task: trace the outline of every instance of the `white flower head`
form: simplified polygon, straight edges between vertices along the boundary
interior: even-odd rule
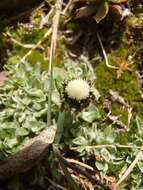
[[[80,79],[75,79],[70,81],[67,85],[65,89],[67,94],[69,98],[74,99],[78,101],[88,98],[90,93],[90,87],[88,83],[84,80],[79,78]]]

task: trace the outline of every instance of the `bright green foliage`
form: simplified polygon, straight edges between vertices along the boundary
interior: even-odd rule
[[[3,86],[0,87],[0,109],[1,107],[0,116],[0,137],[1,143],[0,150],[5,152],[0,154],[2,160],[4,156],[15,153],[22,144],[26,142],[31,137],[38,134],[42,130],[47,127],[47,119],[48,101],[48,97],[49,79],[48,72],[41,70],[41,65],[37,64],[36,67],[32,66],[28,63],[21,63],[19,64],[10,64],[6,66],[7,74],[8,79]],[[54,67],[54,77],[53,75],[54,88],[52,94],[52,116],[53,120],[57,120],[58,115],[63,101],[62,96],[64,88],[64,80],[69,80],[72,75],[68,74],[72,73],[74,77],[84,77],[87,72],[87,68],[84,63],[80,65],[85,69],[83,69],[78,66],[73,67],[72,64],[67,62],[67,71],[56,67]],[[90,122],[95,119],[99,117],[96,107],[90,107],[91,111],[83,113],[81,118],[89,121]],[[59,126],[68,124],[66,119],[68,119],[68,114],[63,112],[59,117],[57,124]],[[57,144],[61,137],[57,137]],[[62,131],[59,131],[59,135],[62,136]]]
[[[117,126],[108,124],[106,121],[102,121],[102,111],[100,105],[98,110],[97,102],[92,102],[87,108],[80,112],[73,111],[71,112],[70,106],[65,104],[61,111],[61,105],[63,101],[63,85],[65,80],[70,80],[76,77],[81,77],[88,80],[90,76],[87,66],[84,62],[84,58],[82,58],[79,64],[73,64],[71,60],[66,60],[65,66],[66,70],[60,68],[54,67],[54,87],[52,95],[52,118],[54,122],[58,127],[58,128],[55,144],[60,142],[60,146],[63,150],[68,147],[72,147],[77,152],[78,152],[83,161],[89,160],[93,157],[101,157],[101,160],[94,160],[94,165],[100,172],[102,176],[109,175],[113,175],[118,178],[120,173],[131,164],[138,150],[137,146],[142,146],[143,142],[142,135],[143,131],[142,127],[143,123],[142,119],[136,115],[136,120],[132,121],[130,130],[125,132],[116,132]],[[37,135],[40,131],[47,127],[47,112],[48,106],[47,102],[48,98],[48,89],[49,81],[47,72],[41,70],[41,66],[37,64],[35,68],[28,63],[24,64],[8,65],[6,67],[9,80],[4,85],[0,87],[0,105],[1,109],[0,122],[0,138],[1,142],[0,147],[1,153],[0,155],[2,159],[18,151],[22,144],[26,143],[33,135]],[[141,158],[130,176],[132,179],[132,187],[140,188],[142,182],[140,177],[140,173],[143,169],[142,165],[143,159]],[[99,97],[99,93],[95,88],[95,98]],[[136,184],[136,178],[138,178],[138,184]],[[69,111],[66,111],[67,105]],[[119,146],[121,145],[125,146],[123,148]],[[126,188],[128,186],[127,182]],[[103,98],[102,94],[101,98]]]
[[[24,143],[32,136],[38,134],[42,130],[47,127],[46,121],[46,117],[48,106],[47,102],[48,98],[47,93],[48,95],[49,78],[47,72],[41,71],[40,65],[34,68],[27,63],[23,64],[13,65],[7,65],[6,67],[8,75],[8,79],[5,84],[5,85],[0,87],[0,109],[1,107],[0,116],[0,131],[1,149],[2,153],[0,155],[2,160],[4,154],[6,156],[16,152],[18,147]],[[52,110],[53,111],[57,110],[60,106],[60,99],[58,91],[54,89],[53,93],[52,100],[53,103]]]

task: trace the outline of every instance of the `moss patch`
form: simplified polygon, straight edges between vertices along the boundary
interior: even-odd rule
[[[138,82],[136,74],[136,64],[132,65],[132,70],[130,71],[126,71],[122,74],[121,78],[117,79],[117,75],[116,70],[112,69],[109,69],[103,61],[96,66],[95,71],[97,77],[96,84],[97,89],[98,89],[101,94],[101,102],[103,103],[105,99],[109,94],[109,90],[111,89],[115,91],[118,91],[120,96],[122,96],[125,100],[127,102],[133,107],[133,115],[138,115],[142,118],[143,118],[142,113],[143,107],[142,100],[141,96],[139,92],[141,90],[139,85]],[[120,105],[118,104],[113,104],[112,107],[113,114],[117,115],[121,115],[121,117],[126,123],[127,119],[127,112],[124,110],[122,110]],[[114,52],[109,56],[109,60],[115,60],[116,58],[119,54],[119,53],[118,51],[118,55]],[[121,52],[120,51],[121,55],[123,55],[123,52]],[[114,64],[113,62],[110,63]]]

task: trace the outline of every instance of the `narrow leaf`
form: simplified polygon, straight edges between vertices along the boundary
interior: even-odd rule
[[[97,9],[95,5],[87,5],[89,6],[81,7],[81,8],[77,10],[76,17],[77,18],[85,18],[93,15],[94,14],[95,14],[96,9]]]
[[[55,136],[54,143],[57,144],[59,143],[63,133],[64,124],[65,120],[65,112],[60,112],[58,117],[57,128],[56,135]]]
[[[129,0],[109,0],[110,2],[118,4],[127,2]]]
[[[109,6],[107,2],[103,2],[105,3],[102,3],[97,12],[95,16],[94,17],[94,18],[98,24],[101,20],[103,20],[107,15],[109,10]]]

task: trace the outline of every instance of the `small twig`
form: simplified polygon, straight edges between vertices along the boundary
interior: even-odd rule
[[[31,53],[41,45],[52,32],[52,28],[50,28],[44,35],[42,39],[38,41],[38,43],[34,46],[33,47],[33,48],[28,51],[21,59],[20,62],[24,63],[26,59],[30,54],[31,56]]]
[[[36,45],[31,48],[21,59],[21,63],[22,61],[24,63],[28,56],[30,56],[34,50],[38,48],[47,38],[52,32],[52,27],[50,27],[47,32],[46,32],[42,38],[42,39],[39,40]],[[62,14],[66,14],[67,10],[68,10],[70,5],[71,5],[72,1],[72,0],[69,1],[69,2],[63,11]],[[53,10],[52,8],[51,10],[48,14],[47,17],[49,20],[49,16],[52,14]]]
[[[128,113],[128,121],[127,126],[129,131],[132,115],[132,108],[130,107],[127,109]]]
[[[77,164],[93,172],[95,171],[94,168],[88,165],[77,160],[72,159],[68,158],[66,158],[67,161],[72,164],[72,163]]]
[[[72,190],[79,190],[79,187],[72,177],[71,174],[68,169],[66,163],[65,165],[64,159],[60,153],[60,152],[56,146],[53,146],[53,148],[54,152],[58,159],[61,167],[65,175],[65,177],[67,180]]]
[[[46,179],[55,187],[62,190],[69,190],[67,188],[63,187],[60,185],[56,183],[47,177],[44,179]]]
[[[131,164],[128,168],[124,173],[116,184],[116,188],[126,179],[124,178],[128,178],[127,177],[132,171],[136,165],[141,156],[143,152],[142,149],[141,152],[140,150]]]
[[[39,27],[41,30],[46,23],[47,25],[50,17],[53,13],[54,8],[52,7],[48,13],[48,14],[41,18],[40,27]]]
[[[122,148],[133,149],[137,149],[141,150],[142,148],[142,146],[138,146],[128,145],[114,144],[103,144],[99,145],[87,146],[83,146],[86,148],[93,148],[97,149],[106,148]],[[71,147],[71,150],[75,150],[78,148],[76,147]]]
[[[117,69],[117,67],[109,64],[109,63],[106,52],[104,48],[103,43],[102,44],[101,38],[98,32],[97,33],[97,37],[102,50],[103,55],[105,60],[106,66],[113,69]]]
[[[89,179],[94,183],[98,185],[103,188],[105,189],[103,190],[111,190],[110,187],[107,186],[100,181],[101,180],[99,180],[95,178],[97,177],[93,176],[86,171],[83,170],[83,169],[76,165],[74,165],[68,162],[67,163],[65,159],[64,158],[65,163],[64,161],[65,165],[78,173],[80,173]]]
[[[92,81],[93,83],[96,79],[96,76],[92,65],[88,60],[86,63],[90,73],[90,78]]]
[[[61,162],[66,166],[74,171],[76,171],[76,172],[81,174],[83,175],[92,181],[92,182],[101,187],[105,190],[112,190],[110,187],[105,184],[100,180],[99,180],[94,176],[93,176],[83,169],[76,165],[74,165],[66,160],[58,151],[57,153],[58,157],[60,157]]]
[[[73,0],[69,0],[66,6],[62,12],[63,15],[65,15],[73,2]]]
[[[110,89],[109,92],[109,96],[110,94],[111,99],[113,102],[117,102],[123,106],[124,106],[127,108],[131,106],[127,103],[125,101],[123,97],[119,95],[120,94],[116,91],[114,91]]]
[[[136,54],[141,50],[143,49],[143,45],[141,45],[131,56],[130,54],[130,59],[131,59],[135,58]]]
[[[109,92],[110,97],[113,102],[117,102],[126,108],[126,109],[128,113],[128,117],[127,126],[120,121],[118,120],[118,116],[115,122],[114,123],[120,126],[120,123],[122,128],[122,126],[127,130],[129,130],[131,120],[132,116],[132,107],[126,102],[122,96],[121,97],[117,91],[114,91],[110,89]],[[115,117],[111,115],[111,109],[109,113],[108,113],[106,118],[110,118],[108,119],[112,120],[112,116],[113,117]],[[113,119],[114,122],[114,118]],[[117,121],[119,122],[116,122]]]
[[[57,37],[59,22],[60,17],[61,13],[62,5],[62,0],[57,0],[55,7],[56,5],[56,11],[55,15],[53,19],[53,31],[51,39],[50,55],[49,60],[49,70],[50,80],[49,89],[48,102],[48,106],[47,121],[49,127],[51,124],[51,100],[52,90],[53,84],[52,86],[53,76],[53,67],[55,56],[56,45]]]
[[[36,45],[34,44],[23,44],[12,37],[10,33],[6,32],[7,33],[2,33],[4,37],[6,37],[7,39],[7,37],[14,43],[24,48],[30,49],[34,47]]]
[[[49,37],[52,32],[52,27],[50,27],[46,33],[44,35],[37,43],[34,47],[33,45],[33,48],[26,53],[21,59],[21,62],[25,62],[26,58],[31,55],[33,51],[39,47],[46,39],[47,39],[48,35]],[[49,19],[49,17],[52,13],[53,11],[53,7],[50,12],[49,10],[48,16],[47,14],[47,19]]]
[[[124,130],[127,131],[127,127],[129,127],[120,120],[119,121],[119,117],[117,116],[111,115],[111,110],[107,115],[105,119],[109,119],[112,123],[116,125],[120,128],[122,129],[120,130]]]
[[[77,183],[82,185],[84,189],[84,190],[88,190],[87,189],[82,178],[80,177],[82,176],[77,176],[73,174],[70,175],[77,181]]]
[[[72,164],[81,166],[82,167],[88,170],[89,172],[90,170],[92,174],[93,172],[93,176],[94,174],[98,180],[101,179],[100,173],[97,171],[92,167],[88,165],[77,160],[66,158],[67,161]],[[109,176],[104,176],[103,180],[107,181],[106,182],[107,185],[108,183]]]
[[[52,32],[52,28],[50,27],[46,33],[44,35],[37,43],[34,47],[33,45],[33,48],[26,53],[23,57],[22,59],[21,57],[21,62],[25,62],[26,58],[30,55],[31,55],[31,53],[41,45],[47,38]],[[51,11],[53,11],[53,9],[50,9],[52,10],[48,13],[47,17],[49,18],[49,15],[51,15]]]

